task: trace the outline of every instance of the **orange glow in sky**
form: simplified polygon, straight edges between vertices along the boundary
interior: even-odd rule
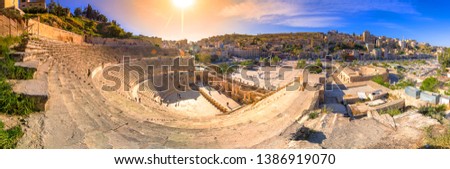
[[[192,5],[193,5],[194,1],[195,0],[172,0],[173,4],[178,7],[184,9]]]

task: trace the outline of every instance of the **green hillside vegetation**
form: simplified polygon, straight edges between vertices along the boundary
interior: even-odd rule
[[[97,10],[93,9],[91,5],[89,5],[83,10],[80,8],[75,9],[75,15],[71,13],[69,8],[65,8],[58,4],[54,3],[55,4],[49,3],[49,10],[31,10],[33,9],[23,10],[28,13],[26,13],[25,18],[35,18],[40,17],[40,22],[55,27],[72,32],[77,34],[97,37],[112,38],[130,38],[134,35],[130,32],[126,32],[117,22],[113,20],[109,22],[108,18]]]

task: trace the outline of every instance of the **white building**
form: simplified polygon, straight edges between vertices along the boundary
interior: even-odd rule
[[[401,40],[400,39],[399,44],[400,48],[403,50],[406,46],[406,45],[405,41]]]

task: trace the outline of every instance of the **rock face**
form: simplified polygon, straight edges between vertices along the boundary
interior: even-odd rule
[[[396,124],[400,127],[409,127],[417,129],[423,129],[427,127],[441,124],[435,119],[433,119],[429,117],[424,116],[416,111],[411,111],[404,113],[395,117],[394,117]]]
[[[343,125],[339,125],[335,127],[331,133],[324,142],[322,146],[329,149],[345,149],[349,148],[354,149],[371,148],[383,141],[383,139],[393,132],[393,129],[389,128],[373,119],[366,119],[362,120],[355,120],[349,123]]]
[[[349,149],[374,148],[419,148],[422,144],[424,136],[424,128],[436,125],[440,125],[438,121],[424,116],[415,111],[411,111],[395,117],[385,117],[376,113],[371,114],[370,118],[355,120],[349,123],[343,124],[337,124],[331,133],[327,135],[327,138],[321,146],[325,148]]]

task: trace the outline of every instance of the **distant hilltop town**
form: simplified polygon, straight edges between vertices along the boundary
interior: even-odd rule
[[[323,58],[327,56],[346,61],[370,59],[381,59],[410,58],[437,56],[445,50],[440,47],[434,47],[427,43],[422,43],[415,40],[407,40],[394,38],[390,38],[385,36],[376,36],[367,31],[363,32],[362,35],[341,33],[337,31],[330,31],[327,33],[294,33],[272,34],[246,35],[233,34],[213,37],[203,39],[194,44],[192,48],[193,52],[208,53],[219,58],[233,56],[247,59],[251,59],[263,57],[277,56],[283,59],[308,59]]]

